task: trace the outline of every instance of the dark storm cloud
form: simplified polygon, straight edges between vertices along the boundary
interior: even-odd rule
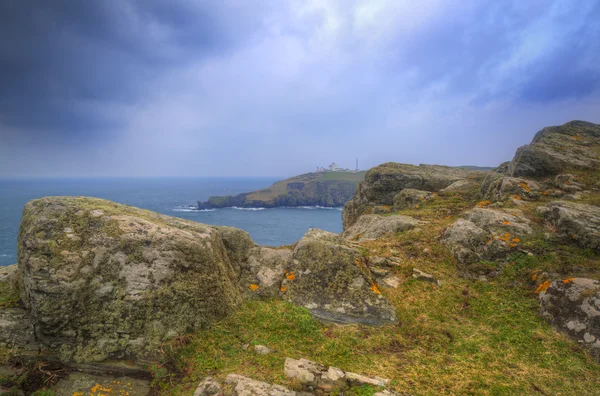
[[[332,161],[351,167],[357,155],[365,167],[387,161],[493,165],[510,158],[518,145],[525,144],[540,127],[579,118],[600,123],[600,1],[549,0],[466,0],[459,3],[448,0],[422,0],[418,5],[408,0],[283,0],[279,1],[123,0],[81,1],[4,0],[0,4],[0,174],[10,174],[16,163],[23,174],[156,174],[265,175],[298,173]]]

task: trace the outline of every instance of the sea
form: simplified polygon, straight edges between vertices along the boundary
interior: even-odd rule
[[[254,208],[250,209],[232,208],[198,210],[194,208],[198,200],[205,201],[211,196],[230,195],[251,191],[269,186],[282,178],[207,178],[70,178],[0,179],[0,267],[17,263],[17,239],[23,206],[30,200],[47,196],[85,196],[96,197],[206,224],[231,226],[246,230],[257,244],[269,246],[278,246],[293,243],[301,238],[309,228],[318,228],[337,233],[342,231],[341,208],[306,207],[290,208]]]

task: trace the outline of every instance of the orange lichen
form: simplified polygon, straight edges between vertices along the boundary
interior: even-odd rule
[[[259,285],[255,284],[250,284],[249,287],[251,290],[255,291],[259,289]]]
[[[505,225],[510,225],[511,224],[510,221],[504,220],[502,223]]]
[[[529,192],[531,192],[531,188],[526,184],[528,183],[522,182],[521,181],[520,185],[524,191]]]
[[[371,282],[371,290],[376,294],[380,295],[381,293],[379,289],[375,283],[373,282]]]
[[[582,137],[579,135],[574,135],[572,136],[571,137],[571,138],[578,141],[582,141],[584,140],[583,137]]]
[[[419,209],[419,205],[417,205],[416,204],[415,209]]]
[[[478,202],[477,207],[482,208],[484,208],[489,206],[493,203],[491,201],[487,200],[483,201]]]
[[[534,281],[536,280],[538,275],[535,273],[531,276],[532,281],[533,280]]]
[[[563,279],[562,282],[564,284],[572,283],[574,280],[574,278],[565,278],[567,279]]]
[[[515,243],[519,243],[520,241],[520,239],[518,238],[514,238],[511,240]]]
[[[286,292],[287,288],[286,286],[281,286],[280,291],[282,292]]]
[[[550,287],[551,283],[550,281],[546,280],[546,281],[538,285],[538,286],[535,291],[535,293],[540,293],[547,290]]]
[[[515,194],[511,196],[513,197],[512,198],[516,200],[520,200],[523,199],[519,196],[521,195]]]
[[[291,281],[295,279],[295,274],[292,272],[288,272],[290,273],[286,273],[286,276],[287,280]]]

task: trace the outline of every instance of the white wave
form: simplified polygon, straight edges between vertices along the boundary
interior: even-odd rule
[[[253,208],[245,208],[233,206],[231,209],[239,210],[243,210],[256,211],[264,210],[267,209],[263,207]]]
[[[344,207],[328,207],[316,205],[317,206],[303,206],[291,207],[287,206],[282,208],[291,209],[297,209],[316,210],[337,210],[341,211]]]
[[[198,209],[194,207],[175,207],[177,208],[173,208],[172,211],[179,212],[212,212],[217,210],[215,209]]]

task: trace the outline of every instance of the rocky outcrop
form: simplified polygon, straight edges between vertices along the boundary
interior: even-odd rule
[[[531,144],[518,149],[512,162],[508,165],[507,174],[514,177],[524,177],[537,178],[551,176],[573,169],[597,169],[600,165],[600,153],[595,149],[600,143],[600,125],[582,121],[572,121],[562,125],[544,128],[536,134]]]
[[[577,242],[581,247],[594,249],[600,252],[600,207],[585,204],[563,201],[555,201],[537,208],[537,212],[551,224],[561,233]]]
[[[547,281],[541,285],[539,297],[541,315],[558,329],[567,334],[589,350],[593,357],[600,363],[600,281],[583,278],[569,278],[552,282]]]
[[[465,180],[459,180],[453,183],[447,187],[442,189],[439,192],[442,194],[457,193],[466,193],[471,191],[479,187],[478,183],[472,180],[463,179]]]
[[[489,173],[482,183],[481,190],[484,199],[492,201],[502,201],[511,197],[517,200],[526,199],[532,200],[538,198],[542,190],[540,184],[532,180],[507,176],[500,173]]]
[[[348,239],[353,240],[364,241],[362,240],[376,239],[386,234],[407,231],[425,223],[411,217],[402,215],[391,215],[387,216],[377,215],[362,215],[354,225],[344,231],[343,236]]]
[[[394,196],[393,201],[393,209],[396,211],[408,208],[413,208],[417,207],[424,201],[428,200],[432,198],[433,193],[426,191],[419,190],[407,188],[401,191]]]
[[[312,228],[298,243],[292,255],[281,288],[283,298],[296,304],[306,307],[312,315],[322,320],[339,323],[359,323],[373,325],[392,323],[396,321],[395,309],[381,293],[365,260],[358,250],[346,245],[340,236]]]
[[[519,245],[523,236],[531,233],[530,221],[518,210],[506,210],[482,208],[476,208],[464,213],[455,223],[445,229],[441,241],[449,247],[457,261],[469,272],[482,270],[482,268],[473,265],[482,260],[494,261],[504,259],[508,253],[515,250]],[[488,271],[494,270],[488,267]]]
[[[434,165],[416,165],[403,164],[388,162],[373,168],[367,172],[364,179],[359,185],[353,198],[344,207],[342,216],[344,229],[348,228],[370,207],[376,205],[394,205],[394,195],[407,188],[432,192],[438,191],[449,186],[458,180],[465,179],[470,172],[465,169]]]
[[[22,280],[21,297],[30,315],[37,339],[44,345],[51,348],[65,361],[99,361],[109,358],[134,357],[156,352],[160,344],[170,338],[201,327],[230,313],[242,298],[236,280],[236,265],[228,254],[223,233],[216,228],[98,199],[86,198],[53,197],[31,201],[24,208],[19,240],[19,269]]]

